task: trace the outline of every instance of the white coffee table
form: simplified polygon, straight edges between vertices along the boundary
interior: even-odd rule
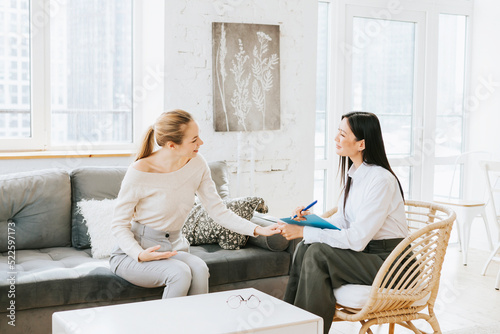
[[[193,333],[248,333],[319,334],[323,332],[323,322],[322,318],[254,289],[250,288],[192,296],[92,308],[69,311],[55,312],[52,317],[52,333],[115,333],[119,334],[132,333],[180,333],[184,334]],[[261,300],[260,306],[252,310],[243,302],[236,310],[229,307],[225,301],[232,295],[240,295],[246,299],[253,294]]]

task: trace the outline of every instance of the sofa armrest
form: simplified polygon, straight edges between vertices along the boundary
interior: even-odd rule
[[[250,237],[247,243],[272,251],[283,251],[288,250],[290,245],[290,241],[286,240],[281,234],[277,234],[270,236],[264,236]],[[253,217],[250,221],[260,226],[265,227],[274,224],[272,221],[265,219],[263,214],[255,212]]]

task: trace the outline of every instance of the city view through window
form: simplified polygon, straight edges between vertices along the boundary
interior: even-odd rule
[[[133,107],[132,96],[132,0],[112,0],[104,1],[94,0],[72,0],[63,2],[51,1],[52,11],[50,17],[50,71],[44,69],[50,83],[50,111],[41,109],[50,116],[51,145],[61,145],[80,143],[111,144],[132,143],[132,118]],[[33,67],[32,57],[38,57],[43,50],[34,50],[31,43],[43,33],[43,27],[30,24],[30,0],[17,0],[15,1],[1,1],[0,6],[0,138],[23,138],[30,137],[33,126],[32,104],[31,97],[37,89],[43,89],[32,84],[32,72],[41,70]]]

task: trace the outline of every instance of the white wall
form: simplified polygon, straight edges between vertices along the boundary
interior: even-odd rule
[[[231,192],[233,196],[259,195],[266,200],[273,214],[286,215],[297,206],[312,201],[313,191],[315,104],[317,2],[294,0],[215,1],[195,0],[171,0],[166,3],[165,42],[165,110],[179,108],[191,112],[198,121],[205,144],[200,151],[207,160],[227,160],[233,173]],[[230,133],[213,132],[212,82],[212,22],[254,23],[280,25],[280,41],[281,129],[274,131],[262,131],[250,133]],[[255,147],[255,163],[252,163],[252,147]]]
[[[485,150],[500,154],[500,132],[498,128],[500,121],[500,38],[498,34],[500,30],[500,21],[498,17],[500,10],[500,3],[495,0],[475,0],[472,29],[471,62],[471,95],[469,99],[469,111],[470,121],[469,150]]]
[[[200,125],[201,137],[206,142],[200,151],[208,161],[227,160],[232,171],[231,188],[232,196],[256,195],[265,198],[271,213],[279,216],[288,215],[294,207],[312,202],[313,192],[316,58],[317,1],[283,0],[219,0],[215,1],[197,0],[170,0],[164,2],[165,22],[165,65],[164,69],[165,87],[164,97],[158,97],[156,90],[147,92],[154,98],[142,101],[137,106],[143,113],[135,125],[143,128],[152,123],[162,110],[163,98],[166,110],[180,108],[192,113]],[[213,131],[212,97],[212,22],[256,23],[280,25],[281,130],[247,133],[217,133]],[[56,167],[68,170],[82,166],[103,165],[127,166],[133,158],[63,158],[54,159],[0,160],[0,174],[13,172]],[[158,57],[144,52],[136,54],[154,70],[158,68]],[[144,29],[139,35],[155,37],[150,30]],[[151,43],[145,42],[137,46],[152,49]],[[146,68],[136,69],[136,73],[147,75]]]
[[[498,17],[500,10],[500,3],[495,0],[475,0],[472,27],[471,62],[471,87],[468,105],[468,120],[470,126],[468,136],[468,151],[486,151],[492,153],[492,158],[500,160],[500,53],[500,38],[497,34],[500,30],[500,21]],[[480,170],[476,167],[468,176],[467,181],[470,197],[475,198],[481,198],[484,194],[484,180]],[[496,224],[494,222],[494,217],[490,214],[490,224],[495,239]]]

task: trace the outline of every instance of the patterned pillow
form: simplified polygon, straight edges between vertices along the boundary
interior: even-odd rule
[[[218,243],[221,248],[226,249],[239,249],[246,244],[248,237],[232,231],[214,222],[205,210],[201,203],[196,203],[190,212],[183,227],[182,232],[191,245],[196,245]],[[264,200],[259,197],[244,197],[240,198],[229,199],[223,201],[228,208],[244,219],[250,220],[253,216],[254,211],[258,207],[262,207]]]

